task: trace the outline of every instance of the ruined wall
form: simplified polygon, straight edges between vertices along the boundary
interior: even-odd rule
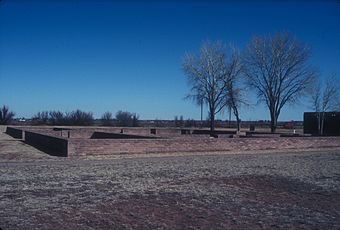
[[[107,132],[116,133],[120,133],[121,129],[119,128],[107,127],[109,128],[84,128],[72,129],[68,131],[65,130],[65,137],[68,137],[68,132],[69,134],[69,138],[83,138],[88,139],[92,136],[94,132]]]
[[[181,129],[174,128],[170,129],[160,128],[155,128],[156,134],[157,135],[165,137],[176,136],[180,136],[181,134]]]
[[[94,132],[90,138],[93,139],[154,139],[158,137],[147,135],[148,136],[136,135],[131,134],[117,133],[99,132],[98,132]]]
[[[13,138],[22,139],[23,139],[23,133],[22,129],[18,128],[8,127],[6,129],[6,134],[7,134],[13,137]]]
[[[45,135],[28,131],[25,131],[25,143],[26,143],[40,150],[52,155],[60,156],[64,156],[64,157],[68,156],[68,142],[66,139],[55,137]]]
[[[333,138],[296,137],[292,138],[284,138],[265,138],[247,139],[243,138],[231,139],[192,138],[174,139],[90,139],[78,140],[80,139],[69,140],[69,146],[68,150],[69,156],[94,155],[116,154],[139,153],[193,152],[218,151],[233,151],[256,150],[279,149],[294,149],[309,148],[332,147],[340,147],[340,138],[335,137]]]
[[[174,134],[171,138],[161,137],[157,135],[137,136],[130,134],[120,134],[120,128],[100,128],[65,130],[53,130],[53,128],[45,128],[9,127],[8,132],[15,136],[24,138],[25,142],[49,154],[60,156],[73,156],[119,154],[157,153],[186,152],[236,151],[255,150],[282,149],[297,149],[333,147],[340,147],[340,137],[286,137],[256,138],[210,138],[206,135],[178,135]],[[181,129],[173,130],[168,131],[176,133],[181,132]],[[70,131],[70,138],[64,137]],[[26,132],[24,136],[21,128]],[[166,130],[161,129],[165,134]],[[102,130],[106,132],[97,131],[95,130]],[[141,129],[145,131],[150,129]],[[107,133],[113,131],[116,133]],[[131,131],[136,131],[132,128]]]
[[[150,129],[148,128],[138,128],[128,127],[124,127],[120,129],[124,132],[121,133],[127,134],[142,135],[150,135]]]

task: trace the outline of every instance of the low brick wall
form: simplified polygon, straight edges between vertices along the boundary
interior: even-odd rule
[[[208,135],[212,134],[213,135],[233,135],[237,133],[236,131],[219,130],[212,131],[205,129],[195,129],[197,130],[193,130],[192,134],[199,135]]]
[[[124,127],[122,128],[121,129],[123,134],[141,135],[150,135],[150,129],[148,128],[140,128],[128,127]]]
[[[16,127],[21,130],[30,132],[39,133],[46,135],[57,137],[61,137],[61,131],[52,130],[54,129],[51,127],[41,127],[37,126],[37,127],[32,126],[28,126],[28,127],[23,126],[21,127]]]
[[[13,138],[22,139],[23,139],[23,130],[19,128],[7,127],[6,130],[6,134],[7,134],[13,137]]]
[[[154,139],[158,137],[152,136],[146,136],[136,135],[120,133],[116,133],[98,132],[93,132],[92,136],[89,138],[94,139]]]
[[[143,135],[155,135],[163,137],[169,137],[180,136],[184,134],[190,134],[192,133],[192,129],[178,128],[138,128],[129,127],[125,128],[122,128],[124,134]]]
[[[83,138],[90,139],[94,132],[105,132],[116,133],[120,133],[121,129],[119,128],[115,128],[110,127],[106,128],[81,128],[68,130],[64,130],[63,137],[76,138]]]
[[[259,150],[280,149],[300,149],[334,147],[340,147],[340,137],[291,137],[251,138],[210,138],[206,135],[180,135],[181,129],[173,129],[168,132],[173,134],[172,138],[159,138],[159,135],[153,135],[148,132],[148,136],[136,136],[136,135],[120,133],[120,128],[101,128],[85,129],[63,130],[54,130],[51,128],[7,127],[6,133],[17,138],[24,138],[26,143],[52,155],[63,156],[73,156],[94,155],[151,153],[192,152],[231,151]],[[166,130],[161,129],[164,135],[166,135]],[[70,138],[66,137],[70,131]],[[151,129],[142,129],[144,132]],[[130,129],[131,133],[135,129]],[[91,137],[96,139],[90,139]]]
[[[93,133],[95,131],[91,129],[80,129],[76,130],[78,129],[75,130],[65,131],[65,137],[74,138],[84,138],[89,139]],[[69,132],[69,136],[68,134]]]
[[[26,143],[40,150],[52,155],[67,157],[68,155],[68,143],[67,139],[60,138],[41,134],[28,131],[25,131],[25,143]]]
[[[238,151],[251,150],[287,149],[301,149],[312,148],[335,147],[340,147],[340,138],[332,138],[297,137],[293,138],[265,138],[247,139],[243,138],[231,139],[192,138],[172,139],[70,139],[69,141],[68,152],[69,156],[99,155],[114,154],[140,153],[185,152],[197,152],[220,151],[230,151],[234,150]]]
[[[172,136],[170,137],[176,136],[180,136],[181,134],[181,129],[173,128],[169,129],[163,128],[155,128],[154,131],[155,129],[155,134],[161,136],[165,137]]]

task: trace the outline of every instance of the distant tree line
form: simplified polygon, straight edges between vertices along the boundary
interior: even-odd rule
[[[84,112],[80,110],[76,110],[67,114],[60,111],[42,111],[37,113],[30,119],[16,119],[15,124],[44,125],[67,126],[69,125],[76,126],[101,125],[104,126],[131,127],[135,127],[139,126],[144,127],[175,127],[179,128],[208,127],[210,124],[209,117],[205,120],[201,121],[188,118],[186,120],[182,115],[178,116],[175,116],[173,120],[139,120],[139,116],[135,113],[118,111],[114,117],[111,112],[107,112],[103,113],[100,119],[94,119],[91,112]],[[13,122],[15,113],[11,111],[8,106],[0,107],[0,125],[7,125]],[[233,128],[238,126],[235,121],[231,123],[224,120],[215,120],[215,126],[221,128]],[[267,127],[269,122],[270,121],[249,121],[244,123],[245,126],[249,126],[249,124],[255,124],[261,127]],[[284,123],[280,123],[281,127]]]
[[[196,127],[197,125],[195,120],[193,119],[189,119],[191,118],[184,120],[184,119],[182,115],[180,116],[175,116],[174,119],[174,126],[177,127]]]
[[[93,115],[92,112],[85,112],[78,109],[74,111],[70,112],[66,112],[64,113],[60,111],[43,111],[39,112],[32,117],[32,120],[33,124],[40,125],[72,125],[76,126],[80,125],[85,126],[92,125],[94,121]]]
[[[115,116],[115,118],[114,119],[112,113],[108,111],[103,114],[101,118],[101,123],[105,126],[111,126],[130,127],[135,127],[139,126],[139,115],[138,115],[135,113],[133,113],[125,111],[118,111]]]
[[[35,125],[43,125],[66,126],[89,126],[95,124],[95,120],[92,112],[85,112],[78,109],[71,112],[64,112],[56,110],[46,111],[41,111],[33,115],[30,120],[30,124]],[[139,114],[120,110],[114,115],[108,111],[103,113],[97,124],[101,124],[103,126],[136,127],[140,126]],[[167,124],[167,126],[182,127],[187,127],[206,126],[208,121],[204,121],[203,124],[199,124],[193,119],[186,119],[185,121],[182,115],[180,116],[175,116],[173,121]],[[11,124],[14,118],[15,113],[11,111],[8,106],[4,106],[0,108],[0,125],[6,125]],[[156,119],[153,123],[149,123],[156,127],[161,126],[165,126]]]
[[[92,112],[85,112],[78,109],[74,111],[70,112],[66,112],[64,113],[60,111],[42,111],[35,114],[32,118],[32,123],[36,125],[54,125],[58,126],[62,125],[69,126],[86,126],[93,125],[95,120]],[[136,113],[132,113],[125,111],[118,111],[114,119],[111,112],[105,112],[101,117],[100,121],[103,126],[115,126],[130,127],[134,127],[138,126],[139,117]]]

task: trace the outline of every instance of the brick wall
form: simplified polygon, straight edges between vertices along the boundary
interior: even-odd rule
[[[170,129],[160,128],[156,128],[156,135],[163,136],[163,137],[176,136],[180,136],[181,134],[181,129],[174,128]]]
[[[38,126],[36,127],[30,126],[26,126],[28,127],[22,126],[24,127],[16,127],[19,129],[30,132],[39,133],[46,135],[57,137],[61,137],[61,131],[56,131],[51,127],[42,127]]]
[[[134,138],[134,135],[128,134],[122,134],[131,139],[122,139],[120,132],[120,128],[99,128],[85,129],[63,130],[56,131],[51,128],[45,128],[9,127],[8,131],[20,138],[20,133],[22,136],[22,128],[26,132],[23,137],[27,143],[41,150],[53,155],[64,156],[95,155],[137,153],[187,152],[229,151],[259,150],[274,149],[301,149],[312,148],[335,147],[340,147],[340,137],[282,137],[260,138],[210,138],[205,135],[175,135],[171,138],[143,139]],[[99,135],[97,138],[110,138],[108,139],[89,139],[98,130],[104,130],[105,133],[98,131]],[[180,129],[173,129],[168,132],[178,133]],[[70,132],[71,138],[67,138],[67,132]],[[165,136],[166,130],[161,129]],[[105,132],[116,132],[110,134]],[[120,139],[110,139],[115,137]],[[150,129],[141,129],[145,131]],[[63,131],[63,137],[60,136]],[[134,128],[129,131],[134,131]]]
[[[13,138],[22,139],[23,139],[23,133],[22,129],[18,128],[8,127],[6,129],[6,134],[7,134],[13,137]]]
[[[340,138],[325,138],[303,137],[296,137],[294,138],[265,138],[247,139],[243,138],[231,139],[190,138],[176,139],[123,139],[85,139],[81,140],[77,139],[69,140],[69,156],[88,155],[122,154],[131,153],[151,153],[174,152],[194,152],[217,151],[230,151],[234,150],[238,151],[249,150],[285,149],[317,148],[324,147],[340,147]]]
[[[120,133],[116,133],[100,132],[93,132],[92,136],[89,138],[94,139],[154,139],[158,137],[147,135],[144,136],[140,135],[136,135]]]
[[[120,128],[122,129],[124,134],[128,134],[141,135],[150,135],[150,129],[148,128],[141,128],[125,127],[127,128],[123,127],[125,128]]]
[[[109,128],[84,128],[72,129],[68,131],[64,131],[65,133],[65,137],[68,137],[68,132],[70,133],[70,138],[83,138],[90,139],[94,132],[107,132],[116,133],[120,133],[121,129],[119,128],[107,127]]]
[[[64,157],[68,156],[68,143],[67,139],[49,136],[41,134],[28,131],[25,131],[25,143],[26,143],[40,150],[52,155],[60,156],[64,156]]]

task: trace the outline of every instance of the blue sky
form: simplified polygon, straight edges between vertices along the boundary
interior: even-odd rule
[[[182,115],[186,118],[200,119],[200,109],[192,103],[183,99],[189,91],[186,78],[181,69],[181,61],[185,52],[197,52],[204,41],[223,41],[227,43],[231,42],[242,51],[253,35],[268,35],[278,32],[287,31],[299,40],[312,47],[312,56],[309,62],[316,67],[322,76],[327,76],[333,73],[340,75],[340,3],[336,1],[253,1],[242,1],[204,0],[194,1],[116,0],[86,1],[47,0],[43,1],[33,0],[1,0],[0,5],[0,105],[6,104],[20,117],[30,117],[38,111],[47,110],[71,111],[77,109],[93,112],[96,118],[106,111],[116,113],[119,109],[138,113],[141,119],[173,119],[175,115]],[[302,120],[304,111],[311,110],[305,99],[299,105],[287,107],[283,110],[279,120]],[[241,110],[241,120],[269,119],[269,113],[263,105],[256,105]],[[253,93],[248,93],[249,100],[256,104],[256,99]],[[227,114],[221,114],[218,118],[227,119]]]

